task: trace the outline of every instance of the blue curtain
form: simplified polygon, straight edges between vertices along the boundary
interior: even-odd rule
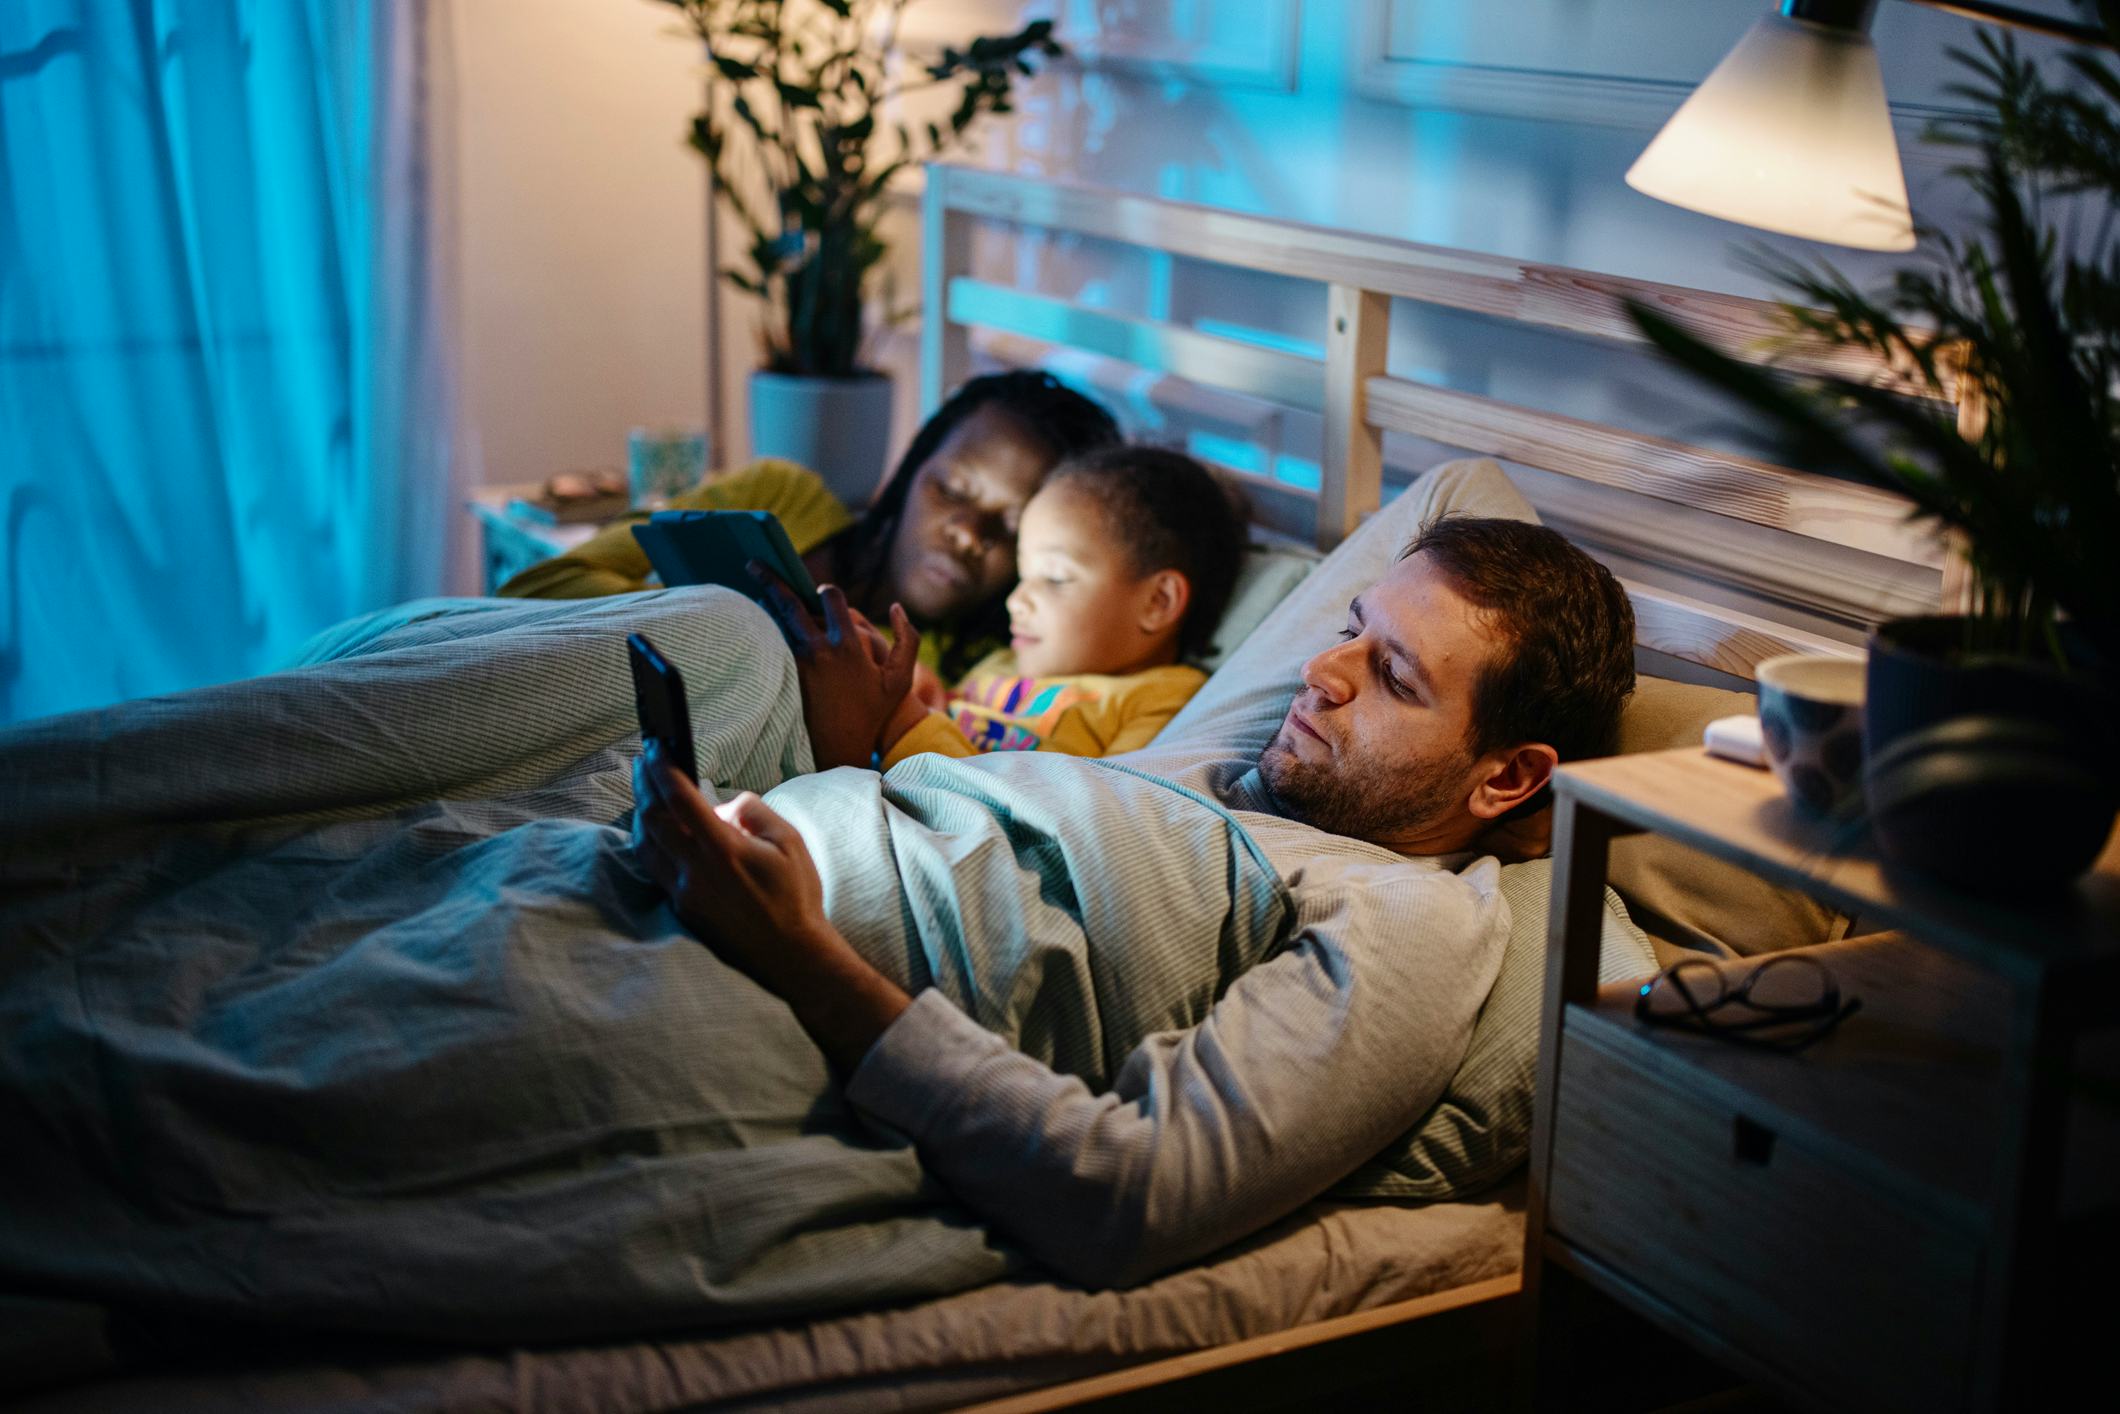
[[[319,628],[357,612],[443,588],[450,505],[446,369],[439,347],[428,161],[427,0],[7,0],[0,4],[0,581],[0,720],[12,720],[264,672]]]

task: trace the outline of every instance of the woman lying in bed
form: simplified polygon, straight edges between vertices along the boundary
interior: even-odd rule
[[[870,506],[854,514],[811,471],[781,459],[763,459],[673,499],[673,509],[764,510],[776,514],[815,582],[840,584],[856,609],[881,622],[891,602],[902,603],[923,635],[923,662],[950,680],[1007,639],[1003,599],[1016,578],[1014,544],[1020,512],[1057,461],[1119,441],[1118,428],[1106,410],[1041,371],[1014,371],[969,379],[925,422]],[[627,522],[611,526],[577,549],[524,570],[498,591],[507,597],[584,598],[646,590],[651,569]]]
[[[0,1287],[256,1320],[514,1339],[647,1330],[916,1298],[995,1279],[1033,1257],[1077,1281],[1125,1282],[1249,1232],[1343,1176],[1427,1112],[1453,1072],[1496,968],[1507,921],[1492,862],[1466,853],[1495,821],[1535,797],[1556,756],[1597,746],[1632,675],[1624,598],[1552,538],[1502,533],[1502,574],[1462,579],[1439,540],[1364,588],[1337,644],[1321,629],[1292,707],[1281,662],[1256,675],[1242,701],[1194,699],[1207,732],[1124,768],[1032,752],[813,774],[793,662],[762,613],[721,591],[679,591],[583,605],[490,605],[365,641],[356,659],[0,733],[0,1212]],[[660,769],[640,777],[638,844],[628,844],[636,739],[620,641],[646,630],[691,680],[701,773],[724,813]],[[1509,598],[1527,554],[1555,568],[1532,598]],[[1491,712],[1494,671],[1515,664],[1522,687]],[[1273,718],[1249,739],[1253,697]]]

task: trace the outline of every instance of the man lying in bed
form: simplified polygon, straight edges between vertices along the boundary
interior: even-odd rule
[[[889,772],[814,770],[794,662],[766,614],[726,590],[676,590],[572,603],[425,601],[304,669],[0,730],[0,1290],[216,1318],[459,1339],[586,1339],[923,1299],[1020,1272],[1027,1256],[1086,1284],[1130,1280],[1249,1232],[1321,1191],[1422,1119],[1452,1077],[1500,962],[1507,915],[1488,848],[1505,819],[1536,799],[1556,758],[1604,749],[1631,677],[1628,611],[1613,581],[1557,539],[1516,525],[1448,528],[1362,589],[1430,500],[1391,505],[1299,589],[1285,626],[1261,628],[1144,755],[1102,762],[1038,753],[909,758]],[[621,643],[638,628],[686,671],[701,778],[730,803],[716,815],[661,769],[634,775],[639,742]],[[1329,645],[1309,606],[1351,598],[1344,640]]]
[[[1129,1283],[1255,1230],[1350,1173],[1427,1109],[1451,1074],[1493,978],[1508,927],[1492,857],[1498,837],[1540,805],[1556,761],[1610,752],[1634,674],[1632,609],[1612,575],[1550,530],[1508,519],[1447,518],[1425,529],[1389,573],[1351,602],[1339,642],[1312,657],[1279,731],[1249,774],[1199,783],[1227,803],[1294,895],[1291,943],[1238,978],[1198,1025],[1145,1040],[1102,1094],[1012,1047],[931,988],[912,995],[865,960],[834,925],[802,834],[753,793],[713,806],[652,747],[636,766],[636,852],[686,926],[722,958],[778,994],[846,1079],[846,1095],[865,1116],[913,1139],[925,1164],[963,1200],[1064,1275],[1092,1285]]]

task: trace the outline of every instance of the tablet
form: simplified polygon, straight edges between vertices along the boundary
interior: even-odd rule
[[[656,512],[647,523],[632,527],[632,532],[665,586],[711,584],[726,587],[764,603],[765,587],[748,573],[746,566],[756,560],[778,575],[816,617],[823,615],[815,584],[776,516],[766,511],[681,510]]]

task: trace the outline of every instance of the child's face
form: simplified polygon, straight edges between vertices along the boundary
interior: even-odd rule
[[[1153,612],[1157,576],[1136,576],[1126,551],[1107,530],[1104,510],[1090,494],[1063,481],[1039,491],[1024,510],[1017,540],[1018,585],[1008,599],[1013,649],[1024,672],[1035,677],[1092,673],[1124,674],[1164,661],[1175,625],[1145,626],[1159,617]]]

